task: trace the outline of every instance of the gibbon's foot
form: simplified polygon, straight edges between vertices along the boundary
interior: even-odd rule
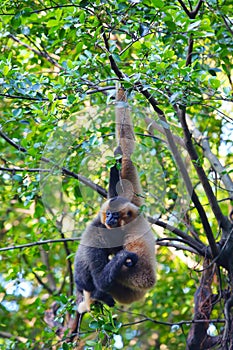
[[[81,313],[90,312],[91,302],[92,302],[90,294],[90,292],[84,290],[83,293],[83,301],[80,302],[77,309],[78,313],[83,314]]]
[[[79,303],[77,310],[79,314],[86,313],[84,312],[88,312],[91,310],[89,309],[88,308],[85,301],[83,301]]]

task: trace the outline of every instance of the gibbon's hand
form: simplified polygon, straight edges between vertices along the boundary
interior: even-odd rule
[[[127,267],[131,267],[135,266],[138,260],[138,255],[136,253],[125,251],[127,254],[124,264]]]

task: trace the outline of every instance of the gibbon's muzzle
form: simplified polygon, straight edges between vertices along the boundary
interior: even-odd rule
[[[105,221],[106,225],[112,228],[114,228],[118,226],[118,222],[120,215],[118,212],[112,212],[108,210],[106,213],[106,219]]]

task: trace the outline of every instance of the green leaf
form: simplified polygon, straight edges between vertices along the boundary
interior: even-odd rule
[[[151,0],[152,6],[153,6],[157,8],[163,8],[164,6],[164,2],[161,0]]]
[[[62,303],[65,304],[69,301],[68,300],[67,298],[64,294],[60,294],[59,298]]]
[[[97,321],[93,321],[89,323],[89,327],[92,329],[96,330],[100,328],[100,326],[98,322]]]
[[[76,100],[76,96],[74,94],[70,94],[70,96],[69,94],[67,98],[69,103],[71,104]]]
[[[210,79],[209,77],[209,82],[212,88],[217,89],[220,87],[221,83],[221,81],[216,78],[211,77]]]
[[[21,182],[23,181],[23,177],[21,175],[15,174],[12,176],[12,179],[20,183]]]
[[[187,29],[189,31],[193,31],[193,30],[198,28],[200,26],[201,22],[201,20],[197,20],[199,21],[196,21],[190,24],[189,25]]]
[[[53,27],[54,27],[58,26],[59,22],[59,20],[55,19],[57,20],[54,19],[52,19],[47,22],[47,27],[50,27],[48,28]]]
[[[69,350],[70,348],[68,344],[64,342],[63,341],[62,348],[64,350]]]
[[[81,24],[82,22],[82,25],[85,21],[86,15],[84,11],[80,11],[79,20]]]
[[[91,340],[87,340],[86,343],[87,346],[93,346],[97,345],[97,342]]]
[[[7,75],[10,70],[10,66],[4,66],[2,71],[5,76],[7,76]]]

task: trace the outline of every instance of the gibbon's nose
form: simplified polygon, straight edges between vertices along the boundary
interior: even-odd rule
[[[114,213],[108,212],[106,216],[106,220],[105,221],[106,225],[112,228],[114,228],[118,226],[119,213]]]

